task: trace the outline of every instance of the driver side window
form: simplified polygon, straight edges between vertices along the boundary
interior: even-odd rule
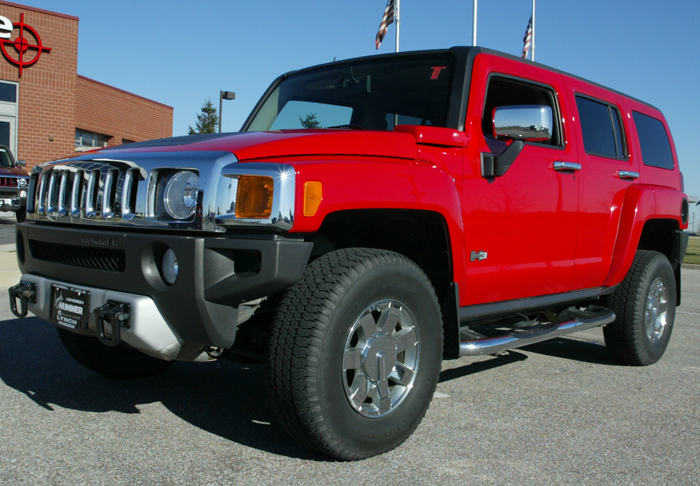
[[[563,147],[561,132],[559,112],[555,99],[554,91],[550,87],[503,76],[492,76],[489,80],[482,119],[482,129],[487,142],[496,139],[493,132],[493,112],[495,108],[506,106],[531,105],[542,105],[551,107],[554,120],[552,136],[550,140],[538,142],[528,142],[543,145]]]

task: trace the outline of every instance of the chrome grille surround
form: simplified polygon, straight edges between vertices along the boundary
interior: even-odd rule
[[[166,230],[198,230],[210,232],[225,232],[228,227],[252,227],[288,230],[293,226],[296,178],[294,167],[285,164],[267,163],[239,164],[235,156],[227,152],[183,152],[114,153],[120,158],[104,158],[104,154],[86,155],[54,163],[48,163],[35,167],[30,178],[27,214],[29,220],[110,227],[154,228]],[[158,184],[158,173],[163,170],[189,170],[199,174],[199,191],[197,207],[194,217],[188,221],[159,220],[148,198],[148,188]],[[262,175],[272,177],[274,182],[274,192],[271,218],[265,219],[240,219],[235,216],[238,177],[243,175]]]

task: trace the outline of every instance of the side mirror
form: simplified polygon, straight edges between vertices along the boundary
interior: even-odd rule
[[[492,115],[493,131],[494,135],[499,138],[512,140],[512,142],[504,152],[497,156],[490,154],[482,153],[482,176],[486,178],[498,177],[504,175],[524,147],[525,142],[547,141],[552,138],[553,117],[551,107],[544,105],[517,105],[499,107],[495,108]]]
[[[26,167],[27,164],[25,160],[20,160],[18,161],[17,162],[17,166],[24,167]]]
[[[517,106],[510,106],[498,107],[494,109],[492,118],[493,124],[493,132],[496,137],[514,140],[529,141],[546,141],[552,138],[553,115],[551,107],[543,105],[519,105]]]

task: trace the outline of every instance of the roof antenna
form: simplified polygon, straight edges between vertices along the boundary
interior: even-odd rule
[[[336,58],[334,55],[333,62],[336,62]]]

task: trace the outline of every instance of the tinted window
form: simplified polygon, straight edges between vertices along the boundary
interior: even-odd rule
[[[488,140],[494,138],[492,114],[495,108],[507,106],[530,105],[542,105],[551,107],[554,120],[552,138],[547,141],[533,143],[558,146],[562,146],[562,139],[559,124],[558,110],[555,101],[553,90],[542,86],[508,78],[494,76],[489,81],[482,120],[482,131]]]
[[[309,121],[319,122],[322,127],[331,127],[339,125],[352,125],[359,128],[378,130],[386,130],[391,128],[396,115],[426,124],[445,127],[451,89],[452,63],[450,57],[437,55],[417,56],[331,64],[311,70],[291,74],[268,94],[247,127],[248,131],[276,129],[297,129],[302,127],[299,117],[306,121],[308,115],[316,114]]]
[[[663,123],[657,119],[637,112],[633,112],[633,116],[636,127],[642,154],[643,163],[648,166],[652,166],[667,169],[674,169],[674,163],[669,140]]]
[[[350,123],[353,111],[351,107],[321,103],[302,101],[294,101],[292,100],[285,105],[278,115],[269,130],[297,128],[326,128],[336,126],[349,125]]]
[[[615,158],[623,158],[627,156],[623,141],[621,125],[618,110],[610,105],[582,97],[576,98],[585,150],[587,154]]]
[[[11,102],[13,103],[16,102],[16,96],[17,88],[15,84],[11,83],[6,83],[0,82],[0,101]]]

